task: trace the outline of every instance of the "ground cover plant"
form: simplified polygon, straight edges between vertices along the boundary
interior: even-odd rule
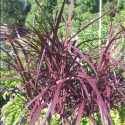
[[[38,33],[33,26],[29,23],[34,30],[30,31],[30,35],[24,36],[24,38],[13,38],[5,32],[4,33],[8,39],[5,43],[9,43],[13,50],[13,53],[6,52],[2,47],[0,49],[10,58],[10,62],[5,58],[1,57],[1,61],[8,63],[11,67],[14,72],[8,75],[3,75],[1,78],[2,81],[12,79],[12,77],[17,78],[17,85],[12,88],[6,88],[2,93],[2,95],[5,91],[9,91],[11,101],[7,103],[16,104],[15,108],[10,106],[10,111],[6,113],[6,106],[2,110],[2,122],[6,122],[7,119],[11,119],[9,124],[18,125],[22,124],[37,125],[52,124],[52,120],[54,115],[57,115],[58,123],[53,123],[54,124],[58,124],[79,125],[80,121],[84,120],[83,115],[88,117],[92,124],[97,125],[97,121],[95,113],[97,113],[102,125],[103,124],[113,125],[113,123],[110,114],[110,109],[122,106],[125,102],[125,86],[124,82],[125,74],[125,62],[124,58],[125,50],[124,52],[125,44],[124,46],[125,29],[123,24],[124,18],[115,26],[110,22],[111,24],[107,38],[103,38],[104,43],[100,47],[98,46],[90,51],[81,51],[80,46],[87,42],[94,42],[94,39],[90,39],[79,43],[79,41],[74,39],[77,34],[94,23],[99,20],[99,18],[80,28],[81,29],[72,36],[70,35],[71,22],[73,6],[74,1],[72,0],[69,8],[69,12],[67,21],[66,22],[62,15],[66,0],[63,1],[62,6],[59,13],[56,18],[55,23],[53,24],[40,5],[37,0],[36,1],[39,8],[45,14],[46,20],[51,28],[49,32],[44,26],[44,24],[39,23],[39,19],[36,18],[40,28],[41,26],[42,33]],[[58,37],[59,29],[65,27],[66,32],[64,38],[62,39]],[[20,111],[14,117],[14,112],[20,107]],[[114,7],[113,9],[105,14],[100,18],[114,11]],[[20,28],[13,26],[6,26],[12,28]],[[14,100],[18,100],[20,97],[20,100],[15,102]],[[22,84],[18,84],[21,80]],[[13,114],[11,118],[10,117],[12,112]],[[64,25],[59,25],[63,23]],[[18,105],[18,101],[20,106],[16,105]]]

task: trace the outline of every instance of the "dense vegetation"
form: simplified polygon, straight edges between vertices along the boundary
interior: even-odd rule
[[[27,2],[26,4],[23,0],[1,0],[0,4],[1,10],[1,23],[7,24],[11,25],[22,26],[24,25],[25,21],[27,15],[30,10],[30,6]]]
[[[2,53],[1,56],[1,61],[7,65],[6,69],[1,71],[1,77],[0,94],[1,98],[8,101],[0,105],[2,106],[0,120],[1,118],[0,124],[5,123],[8,125],[24,124],[23,125],[31,124],[29,125],[42,125],[45,123],[54,125],[58,124],[79,125],[89,125],[92,123],[95,125],[101,124],[116,125],[124,125],[125,105],[125,61],[124,56],[125,52],[124,47],[125,49],[124,36],[125,38],[124,4],[119,1],[115,2],[114,4],[109,1],[103,1],[104,8],[102,30],[102,37],[101,39],[102,43],[99,50],[98,41],[98,15],[94,15],[98,10],[98,1],[91,2],[87,0],[82,5],[80,0],[72,1],[64,0],[64,3],[60,0],[53,1],[45,0],[39,0],[37,1],[29,0],[29,7],[31,6],[30,12],[27,14],[25,25],[29,29],[29,34],[17,39],[9,35],[5,34],[8,39],[0,48]],[[17,28],[22,30],[22,27],[12,26],[8,26],[8,28],[13,29]],[[17,21],[10,25],[18,25],[23,23],[16,23]],[[10,47],[10,50],[5,49],[6,45]],[[74,8],[72,11],[73,4],[74,2]],[[116,9],[112,8],[116,5]],[[113,117],[117,114],[117,117]]]

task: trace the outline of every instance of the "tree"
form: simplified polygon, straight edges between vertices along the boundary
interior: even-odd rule
[[[53,20],[53,10],[57,0],[50,0],[52,1],[48,0],[38,0],[39,3],[42,7],[43,11],[41,11],[41,10],[36,3],[35,0],[28,0],[31,6],[30,12],[28,14],[26,18],[25,26],[29,28],[30,28],[32,27],[28,24],[30,23],[31,25],[34,24],[34,28],[35,27],[37,31],[39,31],[39,27],[40,27],[35,19],[37,18],[40,23],[45,25],[47,27],[45,28],[49,30],[49,26],[46,19],[45,18],[45,14],[49,17],[52,22]]]
[[[30,7],[27,1],[24,2],[23,0],[1,0],[0,4],[1,8],[1,23],[12,25],[23,26],[23,25],[25,21],[26,16],[28,12],[30,9]]]

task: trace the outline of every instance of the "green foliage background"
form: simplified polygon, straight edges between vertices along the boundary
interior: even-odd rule
[[[25,19],[27,15],[28,11],[29,13],[30,8],[29,4],[24,2],[23,0],[2,0],[0,1],[1,13],[1,23],[12,25],[23,26],[25,21]]]

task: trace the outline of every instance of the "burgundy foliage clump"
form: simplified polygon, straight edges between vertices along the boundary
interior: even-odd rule
[[[93,50],[91,53],[83,52],[78,48],[87,41],[84,41],[76,46],[77,40],[72,41],[75,36],[87,27],[92,24],[99,19],[99,18],[88,24],[82,28],[74,35],[70,39],[69,36],[73,4],[73,0],[71,2],[69,11],[68,20],[66,23],[66,34],[64,39],[62,41],[58,36],[58,31],[61,27],[60,28],[60,24],[63,20],[62,16],[65,3],[66,0],[63,1],[62,6],[55,24],[52,24],[49,18],[44,12],[46,19],[51,28],[51,32],[48,33],[44,25],[39,23],[39,21],[37,20],[44,33],[38,33],[33,26],[34,31],[30,31],[31,38],[29,35],[24,36],[23,39],[13,39],[5,33],[8,38],[8,42],[13,50],[13,54],[12,55],[2,48],[1,49],[11,58],[11,62],[1,57],[1,60],[11,65],[11,68],[15,70],[15,73],[6,76],[1,79],[7,79],[18,74],[19,74],[22,79],[23,83],[18,89],[22,91],[27,99],[27,103],[25,105],[28,109],[27,115],[26,113],[24,117],[31,118],[29,125],[34,125],[36,121],[40,125],[42,125],[46,122],[50,123],[52,115],[56,113],[59,114],[62,124],[66,123],[69,125],[71,125],[74,121],[76,125],[79,125],[83,115],[89,116],[88,117],[94,125],[97,125],[96,121],[93,116],[93,113],[98,112],[100,115],[103,125],[106,120],[109,125],[113,125],[110,114],[110,109],[119,105],[125,102],[125,87],[121,81],[123,78],[123,74],[125,71],[125,67],[124,62],[120,54],[124,48],[124,46],[119,49],[118,51],[117,46],[122,43],[125,36],[125,29],[122,25],[122,20],[119,24],[116,30],[114,31],[111,25],[108,38],[106,40],[106,45],[102,48],[98,50]],[[48,109],[40,122],[39,116],[41,112],[45,109]],[[36,0],[36,2],[43,12],[42,8]],[[18,28],[13,26],[7,26],[10,28]],[[121,69],[118,74],[117,69]],[[102,16],[104,16],[111,12],[109,12]],[[114,47],[114,41],[116,45]]]

